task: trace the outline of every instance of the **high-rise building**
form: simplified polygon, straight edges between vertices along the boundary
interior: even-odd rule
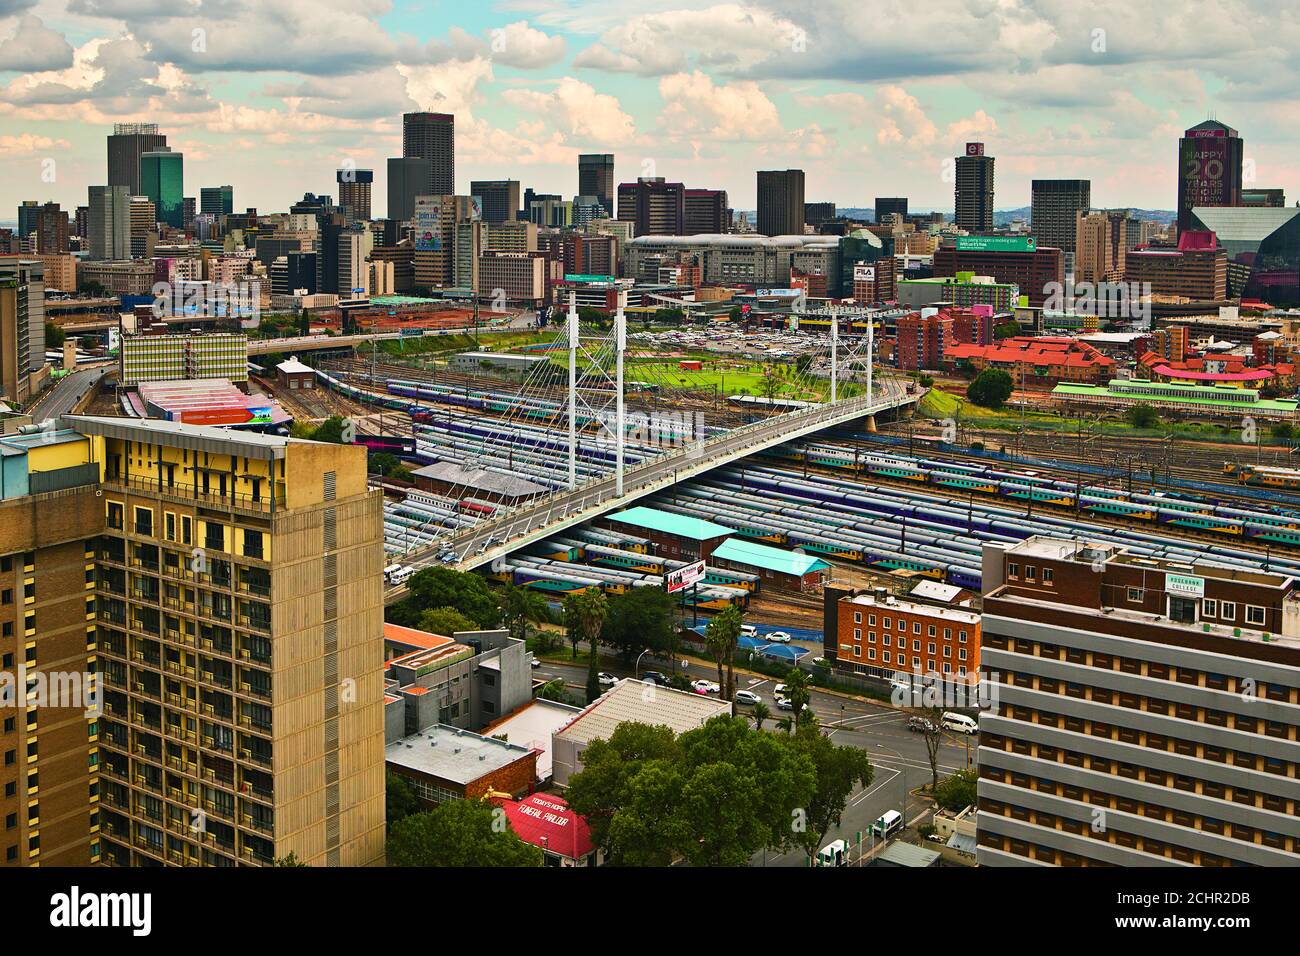
[[[615,163],[614,154],[578,154],[578,195],[595,196],[601,203],[605,210],[607,217],[613,218],[615,214],[615,188],[614,169]]]
[[[154,203],[158,221],[179,229],[185,227],[183,203],[183,153],[168,150],[144,152],[140,158],[141,190],[136,194],[146,196]]]
[[[757,231],[765,236],[800,235],[804,234],[804,205],[805,183],[804,171],[800,169],[762,170],[757,172]]]
[[[685,188],[682,183],[669,183],[662,177],[643,177],[632,183],[623,183],[618,186],[617,219],[633,223],[636,235],[681,235],[684,227],[685,207]]]
[[[876,197],[874,207],[875,221],[879,224],[885,223],[887,215],[897,215],[902,219],[906,219],[908,212],[908,197]]]
[[[121,260],[130,258],[130,193],[126,185],[106,185],[88,187],[87,225],[88,257],[93,260]]]
[[[431,178],[426,195],[449,195],[455,193],[454,176],[454,116],[450,114],[425,112],[403,114],[403,158],[418,158],[432,161]]]
[[[985,155],[983,143],[971,142],[966,144],[965,154],[955,159],[955,224],[960,228],[972,233],[988,232],[994,228],[994,157]]]
[[[1178,209],[1177,228],[1181,232],[1190,228],[1193,207],[1241,205],[1243,154],[1243,141],[1236,130],[1215,120],[1208,120],[1187,130],[1179,141],[1178,160]]]
[[[128,187],[128,195],[143,195],[141,173],[141,159],[144,153],[165,149],[167,145],[167,135],[159,134],[157,124],[147,123],[119,123],[114,125],[114,133],[107,138],[108,185]]]
[[[473,219],[473,202],[470,196],[419,196],[413,216],[414,228],[413,280],[415,288],[427,290],[474,286],[461,284],[472,282],[477,274],[477,258],[484,246],[484,231],[491,227]],[[481,229],[459,229],[465,223],[473,223]]]
[[[41,254],[55,254],[67,252],[69,248],[69,222],[67,214],[63,212],[58,203],[48,202],[40,207],[37,215],[36,232],[37,238],[36,251]]]
[[[684,194],[682,235],[711,234],[719,234],[729,231],[731,211],[728,204],[728,195],[725,190],[705,189],[685,189]]]
[[[806,225],[820,226],[835,219],[837,212],[835,203],[831,202],[804,203],[804,221]]]
[[[944,242],[935,252],[933,258],[934,276],[955,276],[964,273],[992,277],[996,282],[1017,285],[1021,294],[1027,297],[1030,306],[1042,307],[1053,289],[1062,289],[1064,281],[1064,256],[1060,249],[1039,245],[1030,237],[970,236]]]
[[[1123,238],[1123,224],[1115,221],[1111,214],[1104,212],[1078,212],[1076,216],[1076,231],[1074,273],[1076,281],[1093,283],[1119,281],[1124,277],[1127,250]]]
[[[197,204],[195,197],[184,197],[182,204],[182,217],[183,227],[188,230],[194,221],[198,213]]]
[[[1194,300],[1215,302],[1227,299],[1227,252],[1213,232],[1197,230],[1181,230],[1176,248],[1147,246],[1128,251],[1125,258],[1125,281],[1150,285],[1151,294]]]
[[[131,197],[129,207],[131,257],[136,258],[151,257],[157,238],[157,220],[155,204],[148,198],[143,196]]]
[[[433,163],[430,159],[414,158],[391,158],[387,160],[387,218],[398,221],[410,221],[414,215],[417,197],[435,195],[432,189]]]
[[[495,181],[473,181],[470,185],[470,195],[481,202],[482,221],[490,223],[503,223],[516,220],[521,208],[521,183],[516,180],[497,180]]]
[[[24,401],[32,394],[30,374],[41,369],[45,362],[45,290],[43,262],[38,259],[3,257],[0,261],[0,394],[12,401]]]
[[[200,204],[199,213],[217,216],[233,214],[233,187],[229,185],[214,187],[201,187],[200,192]]]
[[[350,168],[336,170],[336,179],[338,187],[339,203],[345,217],[349,222],[358,221],[369,221],[371,217],[371,199],[373,180],[373,170]]]
[[[1296,829],[1295,754],[1300,717],[1300,596],[1294,578],[1267,572],[1262,554],[1256,569],[1150,558],[1105,544],[1035,537],[1011,546],[986,544],[983,562],[982,668],[997,708],[980,714],[977,857],[982,866],[1064,865],[1069,866],[1294,866],[1300,846]]]
[[[40,200],[24,200],[18,208],[18,239],[27,240],[32,234],[37,232],[41,207]]]
[[[1034,179],[1031,183],[1031,231],[1040,244],[1061,248],[1065,253],[1074,253],[1076,249],[1076,217],[1090,208],[1090,180]]]

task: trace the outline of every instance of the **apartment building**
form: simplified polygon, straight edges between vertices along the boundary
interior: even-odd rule
[[[968,682],[979,672],[981,632],[980,615],[969,607],[949,602],[961,593],[958,587],[938,584],[938,589],[950,589],[947,602],[930,602],[892,595],[884,589],[856,592],[830,591],[826,596],[824,615],[832,626],[823,630],[826,655],[838,669],[885,678],[900,674],[940,675],[943,681]]]
[[[1107,545],[1035,537],[1011,546],[985,545],[982,665],[999,707],[980,716],[978,855],[980,865],[1179,866],[1296,866],[1300,861],[1300,733],[1300,590],[1295,579],[1277,574],[1144,558]]]

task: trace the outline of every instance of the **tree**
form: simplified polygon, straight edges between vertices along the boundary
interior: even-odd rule
[[[992,409],[1001,408],[1013,392],[1013,382],[1010,375],[1002,369],[986,368],[968,385],[967,396],[970,401],[979,406]]]
[[[1008,338],[1014,337],[1020,334],[1020,325],[1014,320],[1007,320],[997,325],[994,331],[995,339],[999,341]]]
[[[741,633],[743,622],[740,609],[732,604],[721,611],[712,618],[706,627],[705,642],[717,663],[719,683],[722,689],[722,697],[729,701],[734,701],[734,656]]]
[[[797,727],[816,719],[812,710],[808,706],[811,696],[811,687],[810,676],[807,672],[796,666],[791,668],[785,678],[786,688],[786,695],[792,705],[792,718]]]
[[[276,867],[305,867],[308,865],[302,862],[297,859],[295,852],[290,851],[290,853],[283,857],[275,859],[273,865]]]
[[[974,767],[964,770],[958,771],[947,777],[935,787],[934,794],[937,803],[940,807],[957,813],[966,807],[975,805],[977,797],[978,772]]]
[[[408,580],[409,596],[396,604],[390,606],[386,618],[393,623],[414,627],[418,625],[422,613],[429,608],[454,608],[474,623],[477,629],[494,629],[500,626],[500,611],[497,599],[480,575],[439,566],[421,569]]]
[[[519,640],[526,640],[530,624],[549,622],[551,615],[545,601],[541,594],[529,588],[508,584],[502,593],[501,606],[501,613],[503,621],[513,637]]]
[[[938,785],[938,765],[939,753],[943,738],[944,730],[942,722],[943,710],[942,706],[925,706],[912,709],[914,714],[922,719],[921,731],[926,747],[927,757],[932,774],[932,794]]]
[[[66,337],[62,328],[51,322],[45,322],[45,345],[47,349],[62,349]]]
[[[383,476],[387,476],[401,465],[400,459],[390,453],[381,452],[371,454],[368,459],[368,472]]]
[[[422,804],[407,780],[391,771],[386,773],[386,819],[387,827],[391,831],[395,824],[404,818],[420,811]]]
[[[1145,404],[1137,404],[1126,410],[1124,416],[1126,421],[1135,428],[1146,429],[1157,427],[1159,423],[1159,415],[1152,406]]]
[[[340,416],[335,415],[328,418],[313,430],[310,437],[313,441],[343,444],[343,437],[344,419]]]
[[[600,696],[598,643],[602,629],[609,612],[609,606],[604,592],[597,589],[586,589],[567,595],[564,602],[566,627],[570,628],[569,637],[576,653],[576,642],[573,635],[575,631],[581,639],[588,642],[590,656],[586,689],[589,703]]]
[[[460,631],[473,631],[478,629],[474,622],[453,607],[442,607],[423,611],[420,616],[418,626],[420,630],[449,637]]]
[[[873,779],[874,770],[865,752],[856,746],[837,746],[814,725],[809,724],[800,727],[788,740],[795,750],[809,758],[815,768],[816,778],[815,792],[806,809],[806,827],[801,831],[796,831],[795,837],[811,860],[818,851],[831,828],[840,824],[843,811],[849,797],[857,787],[869,787]]]
[[[677,629],[675,624],[676,598],[660,588],[636,588],[609,598],[609,612],[601,633],[601,643],[617,648],[626,661],[642,650],[647,649],[667,655],[675,654],[677,642]]]
[[[750,710],[750,718],[755,722],[755,729],[761,731],[765,721],[771,717],[771,711],[764,702],[760,700],[753,705]]]
[[[419,867],[508,867],[541,866],[544,858],[540,849],[521,841],[508,825],[501,810],[485,802],[467,799],[450,799],[430,811],[406,816],[390,832],[388,844],[389,865]]]

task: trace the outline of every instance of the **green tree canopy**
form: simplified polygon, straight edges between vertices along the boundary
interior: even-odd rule
[[[816,780],[814,795],[807,808],[806,826],[795,833],[795,839],[811,859],[817,853],[831,828],[839,825],[847,800],[857,788],[870,786],[874,776],[874,770],[865,751],[855,746],[837,746],[814,725],[810,723],[802,726],[790,738],[785,738],[796,751],[808,757],[815,768]]]
[[[386,619],[393,623],[414,627],[420,626],[420,618],[424,611],[431,609],[454,608],[474,623],[476,629],[493,629],[500,626],[501,616],[497,600],[482,577],[470,572],[462,572],[439,566],[421,569],[408,580],[409,597],[389,607]]]
[[[459,631],[471,631],[479,629],[475,622],[471,620],[454,607],[430,608],[422,612],[419,619],[418,629],[449,637]]]
[[[705,643],[717,662],[719,681],[724,699],[734,701],[734,655],[741,633],[743,618],[738,607],[732,604],[715,615],[706,626]]]
[[[1145,404],[1137,404],[1126,410],[1124,414],[1125,420],[1135,428],[1147,429],[1156,427],[1160,421],[1158,413],[1152,406]]]
[[[386,818],[387,826],[390,832],[395,824],[406,817],[419,812],[423,805],[406,779],[390,771],[386,775]]]
[[[674,653],[677,643],[677,631],[675,620],[677,602],[674,596],[659,588],[636,588],[609,598],[609,612],[601,632],[601,643],[617,648],[626,660],[645,649],[666,654]]]
[[[388,844],[389,865],[420,867],[509,867],[540,866],[543,861],[542,850],[521,841],[509,826],[502,811],[485,802],[467,799],[451,799],[426,812],[417,813],[403,818],[391,829]]]
[[[977,769],[971,768],[956,772],[942,780],[935,789],[934,795],[939,806],[950,811],[958,812],[966,807],[976,805],[976,794],[978,779]]]
[[[988,368],[981,372],[968,386],[967,397],[973,403],[982,407],[993,409],[1001,408],[1012,394],[1013,382],[1010,375],[1002,369]]]

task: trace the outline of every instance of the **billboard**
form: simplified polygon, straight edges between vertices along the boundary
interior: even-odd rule
[[[363,445],[372,453],[387,453],[399,456],[414,456],[416,452],[416,440],[410,436],[376,436],[357,434],[355,438],[354,444]]]
[[[1232,205],[1236,203],[1236,172],[1233,168],[1233,142],[1216,130],[1193,131],[1198,137],[1189,136],[1180,142],[1179,157],[1179,218],[1180,230],[1190,227],[1191,210],[1195,207]]]
[[[481,196],[470,196],[469,217],[472,221],[478,221],[482,219],[483,201]]]
[[[875,282],[875,269],[874,265],[863,264],[859,263],[854,265],[853,272],[853,280],[856,282]]]
[[[672,594],[694,585],[705,577],[705,562],[701,560],[669,572],[665,579],[668,594]]]
[[[414,213],[415,247],[416,251],[437,251],[441,249],[440,206],[432,203],[426,204],[417,203]]]
[[[1036,239],[1032,237],[1010,236],[963,236],[956,239],[956,251],[1025,252],[1036,252]]]

